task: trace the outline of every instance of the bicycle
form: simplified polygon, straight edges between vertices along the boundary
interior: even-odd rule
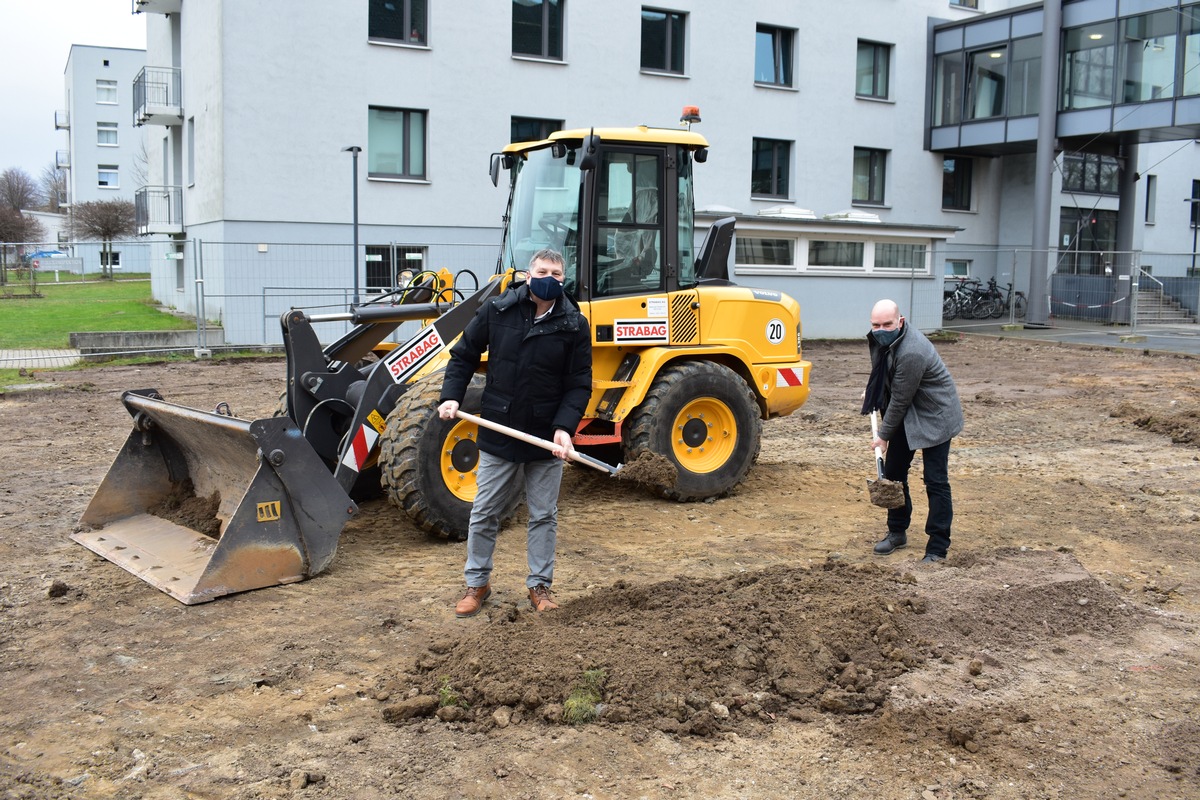
[[[1004,297],[1003,305],[998,316],[1013,313],[1017,319],[1024,319],[1027,312],[1027,299],[1024,292],[1018,291],[1014,295],[1012,283],[1007,283],[1006,288],[1007,293]]]
[[[988,279],[987,289],[980,292],[975,298],[971,309],[972,315],[975,319],[997,318],[1001,316],[1004,310],[1004,298],[994,277]]]
[[[948,291],[944,290],[943,313],[943,319],[952,320],[959,316],[970,318],[970,313],[978,294],[980,283],[976,280],[963,278],[955,280],[957,284],[953,289]]]

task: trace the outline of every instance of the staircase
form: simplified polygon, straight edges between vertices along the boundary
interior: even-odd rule
[[[1177,301],[1164,293],[1158,287],[1151,289],[1140,289],[1137,295],[1137,324],[1197,324],[1197,318]]]

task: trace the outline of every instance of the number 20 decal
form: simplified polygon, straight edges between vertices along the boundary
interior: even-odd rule
[[[766,328],[766,338],[771,344],[776,345],[783,341],[785,334],[785,327],[783,322],[776,317],[768,322]]]

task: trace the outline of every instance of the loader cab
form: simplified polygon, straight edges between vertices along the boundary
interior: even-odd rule
[[[536,251],[546,246],[561,251],[566,262],[566,290],[580,302],[667,292],[696,284],[692,168],[695,153],[708,146],[702,137],[689,131],[641,128],[558,132],[545,141],[509,145],[500,162],[511,166],[510,216],[502,256],[502,267],[523,270]]]

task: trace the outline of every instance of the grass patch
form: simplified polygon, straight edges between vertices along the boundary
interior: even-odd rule
[[[563,718],[565,722],[574,725],[585,724],[596,720],[599,715],[598,705],[602,698],[602,690],[607,676],[605,671],[601,669],[592,669],[584,672],[579,683],[571,692],[563,706]]]
[[[59,349],[69,347],[69,333],[74,332],[90,332],[152,330],[187,330],[195,328],[195,323],[164,312],[152,298],[149,280],[131,280],[127,278],[119,281],[38,283],[42,298],[0,300],[0,349]]]
[[[458,692],[451,684],[449,676],[441,676],[438,691],[438,704],[440,708],[455,706],[466,708],[469,706]]]

